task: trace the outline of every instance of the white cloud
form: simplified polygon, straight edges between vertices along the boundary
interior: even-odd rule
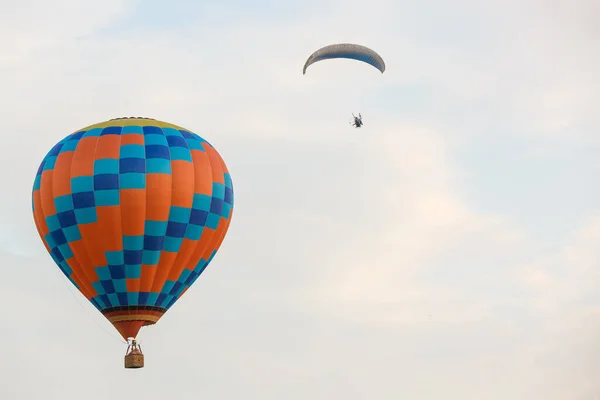
[[[133,2],[125,0],[110,0],[99,3],[84,2],[76,0],[58,0],[51,3],[31,0],[20,1],[9,1],[3,3],[3,11],[0,17],[0,36],[9,39],[0,42],[0,64],[15,66],[17,62],[26,64],[37,61],[40,55],[45,56],[49,55],[48,49],[55,46],[60,46],[62,42],[81,37],[118,22],[121,16],[131,10]]]
[[[468,280],[479,254],[486,251],[494,254],[503,249],[513,251],[527,241],[524,235],[500,216],[491,216],[472,211],[455,185],[461,176],[455,165],[448,159],[441,133],[401,125],[378,132],[381,136],[364,156],[372,160],[379,157],[382,161],[374,164],[369,180],[362,184],[362,189],[371,193],[367,198],[369,202],[354,206],[382,216],[379,223],[370,230],[368,226],[348,244],[338,246],[323,262],[322,268],[330,273],[324,276],[316,301],[331,305],[334,313],[346,313],[351,319],[404,323],[451,320],[456,322],[490,316],[485,298],[478,302],[460,286],[437,286],[426,282],[424,272],[429,276],[437,270],[452,274],[463,275]],[[443,264],[431,271],[431,262]],[[484,264],[475,266],[482,269],[486,268],[484,256]]]

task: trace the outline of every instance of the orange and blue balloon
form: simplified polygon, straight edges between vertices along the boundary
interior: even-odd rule
[[[232,217],[234,198],[231,177],[221,156],[206,140],[182,127],[148,118],[120,118],[92,125],[68,135],[51,149],[41,163],[33,187],[33,215],[38,232],[47,250],[60,269],[77,288],[116,328],[124,339],[135,338],[142,326],[155,324],[199,277],[212,260],[224,239]]]

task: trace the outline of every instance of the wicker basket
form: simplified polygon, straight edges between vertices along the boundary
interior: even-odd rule
[[[127,355],[126,355],[124,360],[125,364],[125,368],[129,369],[142,368],[144,367],[144,355],[142,354],[138,354],[132,353]]]

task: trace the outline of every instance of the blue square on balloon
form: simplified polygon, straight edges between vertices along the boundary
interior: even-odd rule
[[[197,210],[209,211],[210,209],[210,204],[212,201],[212,197],[204,194],[194,194],[194,201],[191,207]]]
[[[224,202],[231,205],[233,204],[233,191],[230,187],[226,187],[225,189],[224,198]]]
[[[144,145],[140,144],[127,144],[120,147],[120,160],[131,158],[145,159],[145,149]]]
[[[164,308],[169,309],[171,307],[177,302],[178,298],[177,296],[172,296],[169,301],[168,301],[164,307]]]
[[[231,177],[229,173],[225,173],[223,174],[225,185],[225,186],[229,188],[233,188]]]
[[[113,279],[113,284],[117,293],[123,293],[127,292],[126,281],[124,278],[124,272],[123,274],[123,278],[115,279]]]
[[[173,294],[174,298],[177,299],[183,292],[187,287],[182,283],[178,284],[180,285],[177,289]]]
[[[103,280],[101,281],[100,281],[105,292],[106,293],[108,294],[115,293],[115,288],[113,282],[110,280]]]
[[[145,160],[142,158],[136,158],[132,157],[130,158],[121,158],[119,161],[119,173],[121,174],[133,172],[138,173],[145,173]]]
[[[160,306],[164,308],[168,308],[169,306],[169,304],[171,304],[175,298],[175,297],[169,294],[167,294],[161,303]]]
[[[227,219],[230,217],[230,214],[233,207],[229,204],[225,203],[223,206],[223,210],[222,211],[221,216]]]
[[[172,170],[171,168],[171,164],[169,159],[159,158],[151,158],[146,160],[146,170],[148,174],[152,173],[171,174]]]
[[[167,138],[171,136],[181,136],[179,130],[169,127],[164,127],[163,126],[162,131]]]
[[[212,213],[209,213],[206,224],[205,226],[211,229],[216,230],[220,221],[221,217],[220,215]]]
[[[170,289],[168,293],[172,295],[176,295],[177,291],[182,287],[182,284],[179,282],[175,282],[171,289]]]
[[[141,277],[141,264],[136,264],[138,265],[126,265],[125,268],[125,277],[128,279],[136,279]]]
[[[56,160],[56,156],[50,156],[46,158],[46,162],[44,164],[44,171],[51,170],[53,170],[55,166]]]
[[[71,179],[71,190],[73,194],[83,192],[89,192],[93,191],[94,187],[94,180],[93,176],[78,176],[80,177],[75,177]]]
[[[124,263],[128,265],[133,265],[142,264],[142,251],[140,250],[130,251],[132,250],[125,250],[123,251],[124,255]]]
[[[164,240],[164,236],[163,236],[144,235],[144,250],[146,250],[157,251],[162,250]]]
[[[101,283],[102,282],[94,282],[93,281],[92,286],[98,294],[99,295],[103,295],[106,293],[104,287]]]
[[[120,306],[127,306],[128,304],[128,293],[125,291],[121,291],[117,290],[117,295]]]
[[[64,260],[64,258],[62,254],[59,249],[59,247],[55,247],[50,253],[52,257],[57,264],[61,264]]]
[[[155,126],[144,126],[143,128],[143,132],[145,135],[149,135],[154,134],[164,135],[162,131],[159,127]]]
[[[107,262],[109,266],[116,266],[123,265],[124,263],[124,258],[123,251],[106,251],[105,254]]]
[[[51,233],[52,237],[57,247],[64,244],[67,243],[66,237],[62,231],[63,230],[56,230],[52,232]]]
[[[117,173],[111,174],[104,174],[94,175],[94,189],[98,191],[101,190],[113,190],[119,188],[119,181],[118,168]]]
[[[109,299],[107,295],[103,293],[98,296],[101,301],[105,304],[105,308],[107,308],[111,307],[111,304]]]
[[[74,151],[76,148],[78,144],[78,141],[69,139],[69,141],[65,142],[62,148],[61,149],[61,153],[70,152]]]
[[[57,214],[58,219],[61,227],[63,228],[72,226],[77,225],[77,222],[75,214],[73,210],[69,210],[69,211],[62,212]]]
[[[99,295],[95,297],[96,301],[100,307],[99,309],[102,310],[109,307],[111,306],[109,304],[104,302],[104,300],[103,295],[100,295],[99,293]]]
[[[191,212],[191,209],[187,207],[171,206],[170,208],[169,217],[169,221],[184,223],[187,223],[189,220]]]
[[[160,257],[161,251],[144,250],[142,256],[142,262],[140,263],[147,265],[157,265],[160,259]]]
[[[99,159],[94,161],[94,175],[96,176],[100,175],[113,174],[117,174],[119,171],[119,159],[106,158],[104,159]]]
[[[166,294],[161,292],[158,296],[155,302],[155,305],[160,306],[162,306],[162,304],[166,298],[167,296]]]
[[[185,236],[186,239],[190,240],[195,241],[200,239],[203,231],[204,230],[204,226],[200,226],[191,224],[189,224],[186,231]]]
[[[181,284],[185,283],[185,282],[191,273],[193,271],[184,268],[178,279],[178,282],[183,283]]]
[[[95,192],[95,198],[97,206],[115,206],[120,204],[120,194],[119,190],[100,190]]]
[[[57,215],[52,215],[45,218],[48,229],[50,231],[54,231],[60,229],[60,222]]]
[[[138,299],[139,305],[149,305],[148,301],[149,297],[149,293],[147,292],[139,292],[139,297]]]
[[[146,145],[146,158],[149,159],[155,158],[170,159],[170,154],[169,149],[167,146],[161,145]]]
[[[182,136],[183,137],[187,139],[196,139],[196,136],[193,134],[185,130],[179,130],[179,131]]]
[[[76,217],[78,224],[87,224],[97,222],[97,216],[95,207],[90,207],[88,208],[76,209],[75,212]]]
[[[103,267],[98,267],[94,268],[97,276],[98,276],[99,280],[110,280],[112,279],[109,268],[105,266]]]
[[[81,239],[81,234],[77,225],[68,227],[62,229],[66,239],[70,243],[74,242]]]
[[[225,193],[225,185],[218,183],[213,183],[213,190],[212,197],[215,198],[224,199]]]
[[[167,226],[167,222],[165,221],[160,221],[146,220],[145,222],[145,226],[144,230],[146,235],[155,236],[162,236],[165,234]]]
[[[79,132],[74,133],[68,137],[68,141],[71,142],[77,143],[81,137],[85,134],[85,131],[77,131]]]
[[[201,142],[193,138],[189,139],[186,139],[188,147],[191,150],[196,150],[204,152],[204,148],[202,146]]]
[[[65,243],[65,244],[58,246],[58,248],[62,255],[65,260],[67,260],[73,257],[73,254],[71,249],[68,243]]]
[[[49,233],[45,235],[43,239],[47,246],[51,249],[56,248],[57,246],[51,233]]]
[[[182,238],[185,236],[186,226],[187,228],[187,223],[181,223],[169,221],[168,224],[166,234],[168,236],[178,238]]]
[[[141,126],[137,126],[132,125],[128,126],[124,126],[122,130],[122,134],[143,134],[143,130]]]
[[[143,173],[125,173],[120,176],[120,189],[142,189],[146,187],[146,175]]]
[[[195,271],[192,271],[188,278],[184,282],[186,286],[190,286],[196,279],[199,275],[200,274]]]
[[[188,148],[187,143],[185,139],[181,136],[178,135],[180,135],[178,131],[176,131],[176,134],[170,135],[167,136],[167,140],[169,147],[174,148],[172,147],[177,147]]]
[[[127,297],[128,305],[138,305],[138,293],[134,292],[127,292]]]
[[[36,176],[41,176],[42,173],[44,169],[44,166],[46,161],[44,158],[40,164],[36,173]]]
[[[145,146],[152,145],[157,145],[168,146],[168,144],[167,140],[165,136],[161,134],[150,134],[144,136],[144,144]]]
[[[143,250],[144,236],[140,235],[141,236],[128,236],[124,235],[123,238],[123,249],[126,250]]]
[[[190,217],[189,223],[192,224],[200,226],[205,226],[207,221],[208,216],[208,212],[203,210],[192,209]]]
[[[94,128],[90,129],[85,132],[83,137],[99,137],[101,134],[103,130],[103,128]]]
[[[170,156],[171,160],[179,160],[191,162],[193,161],[190,151],[186,146],[186,148],[180,147],[171,147],[170,150]]]
[[[217,198],[213,198],[211,204],[210,212],[213,213],[217,214],[222,215],[224,201],[221,199]]]
[[[58,156],[63,145],[63,141],[62,141],[58,143],[51,149],[47,155],[47,157],[54,156]]]
[[[113,280],[118,279],[125,279],[125,267],[122,265],[112,265],[107,268],[110,270],[110,276]],[[117,287],[117,292],[119,291]]]
[[[157,298],[159,294],[154,292],[150,292],[149,294],[148,301],[148,305],[155,305],[157,300]]]
[[[150,293],[146,292],[139,292],[138,295],[138,303],[140,306],[144,306],[148,305],[148,298]]]
[[[112,293],[107,293],[107,297],[108,297],[110,302],[113,307],[119,306],[120,304],[117,296],[116,291]]]
[[[122,127],[120,126],[108,126],[110,127],[105,127],[102,131],[101,135],[120,135],[121,133]]]
[[[164,241],[163,248],[161,248],[165,251],[172,252],[178,252],[180,249],[183,239],[183,238],[174,237],[168,236],[166,236]]]
[[[175,284],[175,282],[170,280],[167,280],[163,286],[161,292],[165,293],[169,293],[171,290],[171,289]]]
[[[88,191],[86,192],[72,193],[72,202],[75,209],[86,208],[95,206],[94,193],[93,191]]]

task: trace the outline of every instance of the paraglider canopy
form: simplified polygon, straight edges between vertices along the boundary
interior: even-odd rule
[[[308,67],[316,62],[328,59],[335,59],[340,58],[351,59],[364,62],[378,69],[382,74],[385,70],[385,63],[381,56],[373,50],[367,47],[361,45],[348,43],[340,43],[326,46],[315,51],[307,60],[303,69],[303,75],[305,74]]]

